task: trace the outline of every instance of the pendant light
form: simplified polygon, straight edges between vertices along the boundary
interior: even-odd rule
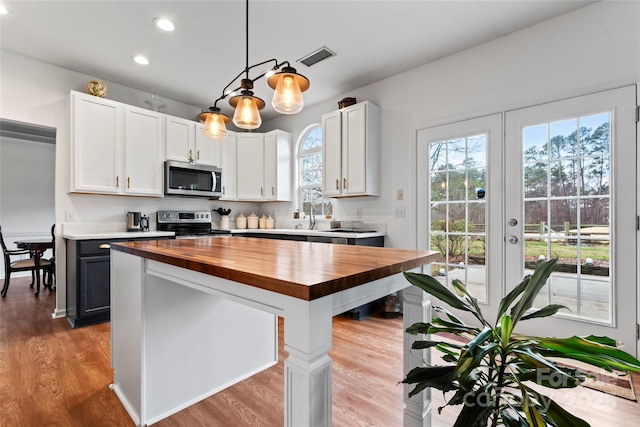
[[[221,113],[219,108],[215,107],[210,107],[209,111],[203,112],[197,117],[204,123],[203,131],[204,135],[217,140],[223,140],[227,135],[226,124],[232,120],[229,117]]]
[[[215,139],[224,139],[227,133],[225,125],[231,121],[229,117],[221,112],[216,103],[232,94],[229,103],[235,110],[233,117],[233,124],[241,129],[254,130],[260,127],[262,123],[259,111],[265,107],[265,102],[258,97],[254,96],[253,83],[268,74],[270,76],[267,80],[268,85],[275,90],[272,101],[272,105],[275,111],[282,114],[294,114],[300,112],[304,106],[302,92],[308,90],[310,84],[308,79],[302,75],[298,74],[295,68],[291,67],[288,61],[278,62],[275,58],[249,66],[248,56],[249,50],[249,0],[246,0],[246,34],[245,68],[223,89],[222,94],[208,111],[203,111],[199,116],[200,120],[204,122],[204,134]],[[249,76],[249,72],[256,67],[263,66],[270,63],[275,63],[270,69],[252,79]],[[243,76],[239,87],[234,90],[228,89]]]
[[[275,90],[272,102],[273,109],[282,114],[295,114],[301,111],[304,106],[304,101],[301,93],[305,91],[309,88],[309,80],[305,77],[296,73],[296,69],[292,67],[288,66],[282,68],[281,72],[275,74],[268,78],[268,85]]]
[[[247,79],[243,79],[241,85],[243,89],[240,95],[232,97],[229,101],[230,105],[236,109],[233,118],[233,123],[238,127],[242,129],[253,130],[259,128],[262,122],[259,111],[265,107],[265,104],[263,100],[255,96],[251,90],[253,87],[253,81]]]

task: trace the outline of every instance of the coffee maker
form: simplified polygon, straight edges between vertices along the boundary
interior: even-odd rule
[[[133,212],[131,211],[127,213],[127,232],[144,231],[149,231],[149,220],[147,216],[143,215],[139,212]]]

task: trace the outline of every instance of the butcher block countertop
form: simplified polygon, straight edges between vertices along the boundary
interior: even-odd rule
[[[242,283],[297,298],[309,301],[433,262],[439,259],[439,252],[373,247],[239,237],[208,238],[127,242],[111,244],[111,249],[128,253],[145,258]]]

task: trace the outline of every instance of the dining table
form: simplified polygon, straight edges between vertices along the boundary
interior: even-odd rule
[[[40,291],[40,272],[41,268],[40,263],[44,252],[49,249],[53,249],[53,242],[51,238],[46,239],[29,239],[14,241],[17,247],[17,248],[32,251],[36,273],[35,277],[36,285],[36,290],[35,295],[38,296]],[[53,284],[53,280],[50,284],[44,283],[44,287],[52,291]]]

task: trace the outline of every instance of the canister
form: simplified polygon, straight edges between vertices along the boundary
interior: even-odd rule
[[[245,229],[247,226],[247,219],[241,212],[236,218],[236,228],[239,229]]]
[[[251,214],[247,216],[247,228],[250,229],[257,229],[259,224],[259,220],[257,216],[252,212]]]
[[[267,229],[271,229],[275,228],[275,222],[274,218],[270,215],[269,216],[266,220],[266,227]]]

